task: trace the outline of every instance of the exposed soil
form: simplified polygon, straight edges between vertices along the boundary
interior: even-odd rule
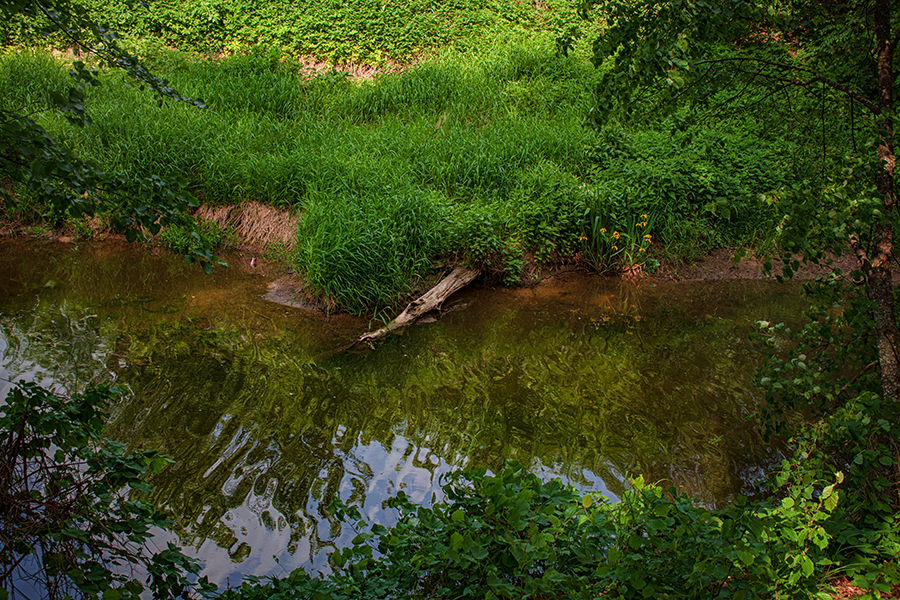
[[[853,585],[848,578],[842,578],[831,582],[835,589],[831,596],[835,600],[847,600],[860,597],[867,594],[866,590]],[[896,599],[900,598],[900,586],[894,586],[890,592],[882,593],[881,598],[888,599]]]
[[[648,275],[652,278],[672,280],[714,280],[737,279],[774,279],[777,275],[781,275],[783,263],[776,259],[772,259],[772,274],[764,275],[763,270],[764,262],[762,258],[749,254],[735,262],[733,250],[719,249],[691,263],[678,264],[664,262],[655,274]],[[849,251],[839,257],[831,256],[828,264],[812,265],[801,265],[794,275],[795,279],[814,279],[828,274],[836,267],[846,274],[859,267],[856,259]]]
[[[271,269],[279,270],[277,259],[293,249],[298,222],[296,214],[256,202],[248,202],[240,205],[201,206],[195,214],[198,219],[215,223],[231,232],[231,242],[250,256],[256,256]],[[774,279],[781,271],[781,262],[772,260],[772,275],[763,275],[763,258],[749,254],[736,262],[733,250],[720,249],[689,263],[663,262],[652,274],[637,268],[620,276],[632,279],[679,280]],[[285,305],[329,312],[337,311],[338,307],[309,292],[298,276],[285,267],[285,274],[273,282],[265,298]],[[547,261],[536,261],[534,255],[525,255],[518,284],[525,287],[538,285],[543,281],[566,273],[590,271],[580,256],[551,256]],[[0,223],[0,236],[23,235],[67,242],[75,241],[86,232],[29,227],[18,223]],[[830,264],[814,265],[801,265],[793,276],[798,279],[811,279],[828,274],[836,266],[846,273],[857,268],[856,258],[848,252],[839,257],[832,257]],[[458,262],[452,257],[448,257],[434,275],[419,282],[399,308],[425,292]],[[488,260],[482,276],[478,281],[491,284],[509,283],[505,278],[505,266],[500,258],[496,261]],[[98,219],[85,227],[93,239],[117,235],[103,228]]]
[[[295,214],[256,202],[249,202],[241,205],[211,206],[205,205],[200,207],[194,215],[202,221],[214,222],[220,227],[232,231],[240,248],[263,253],[269,252],[276,248],[289,252],[293,247],[299,219]]]

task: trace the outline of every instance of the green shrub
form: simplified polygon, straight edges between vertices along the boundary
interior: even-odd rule
[[[393,527],[367,526],[356,509],[337,502],[335,515],[359,529],[352,546],[331,554],[333,574],[317,580],[298,570],[285,580],[251,581],[222,595],[229,600],[283,597],[338,599],[361,598],[597,598],[713,598],[814,597],[829,563],[823,553],[829,537],[820,530],[839,500],[834,484],[819,489],[797,482],[783,502],[752,502],[740,497],[732,507],[716,510],[699,507],[688,498],[636,479],[617,504],[595,494],[581,496],[555,479],[545,483],[516,463],[510,463],[494,476],[476,468],[451,473],[443,487],[445,499],[428,507],[413,505],[401,490],[387,505],[398,510],[399,520]]]
[[[778,488],[789,478],[813,484],[842,475],[845,489],[831,519],[821,525],[832,542],[826,551],[835,568],[862,588],[885,594],[900,583],[900,464],[897,459],[900,436],[900,405],[881,397],[881,372],[870,367],[877,363],[876,337],[872,323],[872,304],[861,289],[833,277],[808,289],[814,301],[807,324],[796,334],[781,325],[760,322],[760,334],[772,344],[772,354],[759,373],[759,382],[766,398],[759,419],[768,435],[795,432],[796,448],[794,455],[772,478]]]
[[[117,388],[98,387],[66,399],[31,383],[22,382],[12,387],[0,409],[0,429],[3,433],[0,495],[0,597],[43,597],[116,598],[137,600],[146,588],[157,598],[188,598],[196,588],[209,589],[204,579],[195,586],[187,577],[198,572],[201,566],[170,543],[166,549],[153,553],[145,545],[153,527],[165,528],[169,523],[164,515],[133,494],[151,492],[145,481],[147,474],[161,470],[170,460],[154,451],[126,454],[122,445],[101,438],[106,405],[120,392]],[[126,567],[140,565],[147,572],[146,584],[138,580]]]

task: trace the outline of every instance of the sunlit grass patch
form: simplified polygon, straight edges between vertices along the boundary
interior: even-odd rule
[[[651,214],[653,239],[683,255],[765,234],[770,216],[755,198],[784,181],[789,168],[778,143],[747,145],[747,128],[660,119],[655,124],[587,126],[599,73],[581,56],[560,57],[551,39],[536,37],[515,43],[498,43],[465,55],[447,51],[404,71],[359,81],[336,69],[309,75],[298,62],[275,51],[257,50],[209,60],[163,49],[149,59],[177,90],[207,102],[205,111],[171,102],[159,106],[153,97],[106,75],[101,86],[89,89],[88,110],[95,124],[75,129],[60,115],[46,109],[35,115],[47,129],[83,157],[126,175],[182,176],[201,203],[222,204],[256,201],[302,214],[294,262],[312,290],[356,311],[391,305],[442,257],[490,267],[502,281],[517,282],[526,256],[539,261],[577,257],[606,271],[627,270],[652,249],[636,236],[627,252],[601,238],[601,230],[626,232],[640,214]],[[41,53],[11,52],[0,59],[0,103],[48,107],[46,95],[38,87],[17,84],[39,75],[64,90],[67,84],[64,66]]]

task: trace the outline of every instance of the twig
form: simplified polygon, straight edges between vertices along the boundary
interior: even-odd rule
[[[274,332],[277,333],[277,328],[273,320],[269,317],[261,314],[252,309],[250,311],[260,316],[269,320],[273,325]]]

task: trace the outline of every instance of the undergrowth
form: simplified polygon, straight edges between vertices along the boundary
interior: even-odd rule
[[[409,62],[437,49],[450,47],[457,51],[476,51],[498,39],[507,41],[541,33],[561,36],[575,28],[588,34],[598,31],[599,24],[581,22],[576,12],[578,5],[562,0],[517,3],[465,0],[449,3],[414,0],[390,5],[374,0],[362,0],[351,3],[337,3],[313,0],[299,4],[281,0],[259,3],[242,0],[215,0],[199,3],[162,0],[146,3],[124,4],[107,0],[85,0],[80,3],[101,23],[125,37],[132,44],[145,48],[171,47],[190,52],[230,53],[257,45],[298,56],[307,56],[332,63],[353,62],[388,65]],[[21,20],[13,19],[0,25],[0,42],[11,43],[27,41],[29,35],[21,33]]]
[[[151,97],[112,81],[91,90],[88,102],[93,125],[79,129],[51,110],[49,93],[66,89],[65,65],[37,51],[7,52],[0,60],[0,102],[4,107],[31,111],[51,133],[105,169],[131,176],[148,173],[186,178],[189,190],[204,203],[256,200],[301,213],[294,263],[315,291],[355,312],[388,308],[442,257],[488,267],[499,281],[519,282],[527,252],[540,263],[562,257],[580,257],[588,266],[612,272],[653,266],[658,246],[679,257],[770,235],[773,215],[759,195],[781,184],[792,169],[786,142],[751,142],[751,121],[739,119],[717,125],[688,123],[677,115],[640,128],[610,122],[595,128],[587,123],[598,73],[581,53],[558,54],[554,40],[547,36],[513,44],[498,44],[468,55],[447,52],[406,71],[357,82],[336,69],[308,76],[297,62],[258,46],[246,53],[206,60],[172,50],[159,51],[148,59],[180,92],[203,99],[210,109],[155,104]],[[38,207],[30,209],[53,221],[65,218]],[[16,211],[30,206],[26,192]],[[637,236],[635,224],[646,222]]]
[[[213,248],[229,241],[229,232],[214,222],[208,221],[199,223],[192,230],[176,225],[170,226],[161,230],[158,237],[164,246],[184,255],[190,255],[202,248]]]

